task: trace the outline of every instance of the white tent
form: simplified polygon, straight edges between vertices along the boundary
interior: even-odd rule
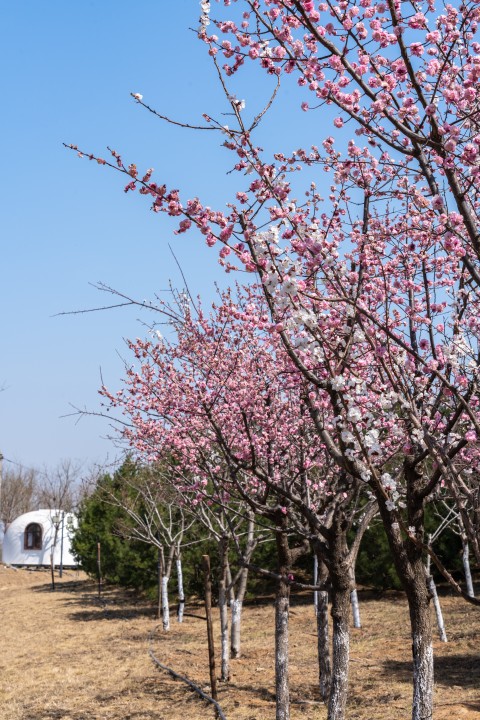
[[[42,509],[24,514],[15,519],[8,527],[3,538],[3,544],[2,559],[4,563],[12,565],[37,566],[48,566],[51,562],[51,552],[54,541],[54,565],[75,566],[76,562],[71,552],[71,540],[76,524],[76,517],[71,513],[48,509]]]

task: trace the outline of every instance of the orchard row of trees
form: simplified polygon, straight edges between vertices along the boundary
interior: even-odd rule
[[[204,127],[221,133],[222,143],[232,154],[239,187],[224,211],[153,180],[151,169],[142,174],[113,150],[113,161],[88,155],[128,176],[127,190],[137,190],[152,201],[152,209],[178,219],[178,233],[196,229],[210,246],[220,246],[219,259],[226,270],[251,272],[255,284],[222,297],[210,316],[188,303],[160,308],[171,317],[176,336],[172,342],[138,340],[130,345],[136,360],[120,393],[102,389],[108,403],[125,413],[124,437],[147,464],[171,459],[171,481],[192,507],[253,514],[255,523],[273,525],[277,550],[277,719],[288,719],[288,598],[294,561],[310,546],[317,555],[320,591],[330,583],[333,625],[332,680],[329,689],[329,720],[345,718],[348,674],[348,603],[360,540],[374,511],[379,513],[396,571],[408,599],[412,635],[414,720],[431,720],[433,713],[433,652],[426,556],[467,601],[478,602],[456,582],[429,542],[425,508],[435,501],[450,510],[477,563],[480,559],[480,497],[478,475],[480,442],[479,383],[480,361],[480,102],[480,44],[477,39],[480,4],[474,0],[451,5],[438,2],[275,0],[238,0],[212,4],[203,0],[198,34],[212,60],[230,114],[228,126],[208,111]],[[255,133],[281,95],[281,84],[297,80],[302,110],[322,113],[318,143],[303,148],[300,123],[296,128],[295,149],[260,148]],[[272,97],[250,119],[235,91],[246,70],[273,79]],[[151,110],[138,93],[134,100]]]
[[[158,530],[157,506],[170,502],[204,522],[219,540],[219,604],[226,614],[226,589],[234,587],[228,580],[228,547],[235,549],[240,567],[274,579],[276,596],[276,681],[277,715],[284,718],[288,712],[288,612],[291,587],[316,590],[321,694],[328,700],[332,717],[337,717],[339,703],[345,702],[348,662],[350,598],[355,588],[355,566],[362,538],[380,505],[368,482],[338,470],[330,458],[318,429],[318,414],[312,411],[307,386],[268,320],[267,306],[257,287],[253,286],[222,295],[208,316],[197,302],[195,309],[180,294],[175,305],[160,305],[158,310],[169,318],[174,335],[170,343],[159,337],[129,343],[136,360],[127,373],[124,390],[113,393],[103,388],[108,408],[120,408],[124,414],[122,435],[146,462],[158,467],[149,484],[134,489],[135,499],[141,498],[142,510],[129,504],[124,495],[121,505],[137,525],[134,533],[139,539],[155,541]],[[408,492],[394,478],[409,460],[401,434],[395,445],[396,428],[392,424],[384,438],[388,446],[381,481],[386,500],[408,513]],[[439,485],[431,496],[430,527],[424,526],[426,535],[448,525],[464,536],[462,519],[449,488]],[[418,582],[424,582],[429,634],[431,630],[428,604],[431,585],[425,564],[429,551],[445,577],[468,598],[453,577],[426,539],[419,544]],[[259,565],[251,553],[259,534],[271,533],[276,547],[276,570]],[[301,558],[313,552],[317,560],[317,586],[296,576],[295,567]],[[378,432],[369,431],[366,441],[372,464],[383,459]],[[222,619],[223,678],[228,678],[227,614]],[[330,660],[327,611],[327,589],[331,600],[333,650]],[[404,543],[415,540],[411,527],[397,528]],[[166,544],[179,557],[173,541],[175,524],[169,526]],[[352,394],[356,401],[367,389],[354,382]],[[252,523],[246,548],[240,542],[247,522]],[[166,585],[170,574],[168,569],[163,579]],[[231,607],[242,609],[240,600]]]

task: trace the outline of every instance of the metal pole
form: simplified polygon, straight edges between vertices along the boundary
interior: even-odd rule
[[[63,574],[63,554],[64,532],[64,525],[65,511],[62,511],[61,526],[61,541],[60,554],[60,558],[59,577],[62,578]]]

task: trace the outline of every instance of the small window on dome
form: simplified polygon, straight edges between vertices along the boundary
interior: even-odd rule
[[[42,527],[37,523],[30,523],[26,528],[24,534],[24,550],[40,550],[42,547]]]

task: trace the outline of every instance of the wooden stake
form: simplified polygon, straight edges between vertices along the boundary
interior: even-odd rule
[[[215,663],[215,659],[212,616],[212,597],[211,582],[210,559],[208,555],[202,555],[202,566],[204,571],[205,593],[205,604],[207,623],[207,631],[208,643],[211,695],[214,700],[217,700],[217,689]]]

